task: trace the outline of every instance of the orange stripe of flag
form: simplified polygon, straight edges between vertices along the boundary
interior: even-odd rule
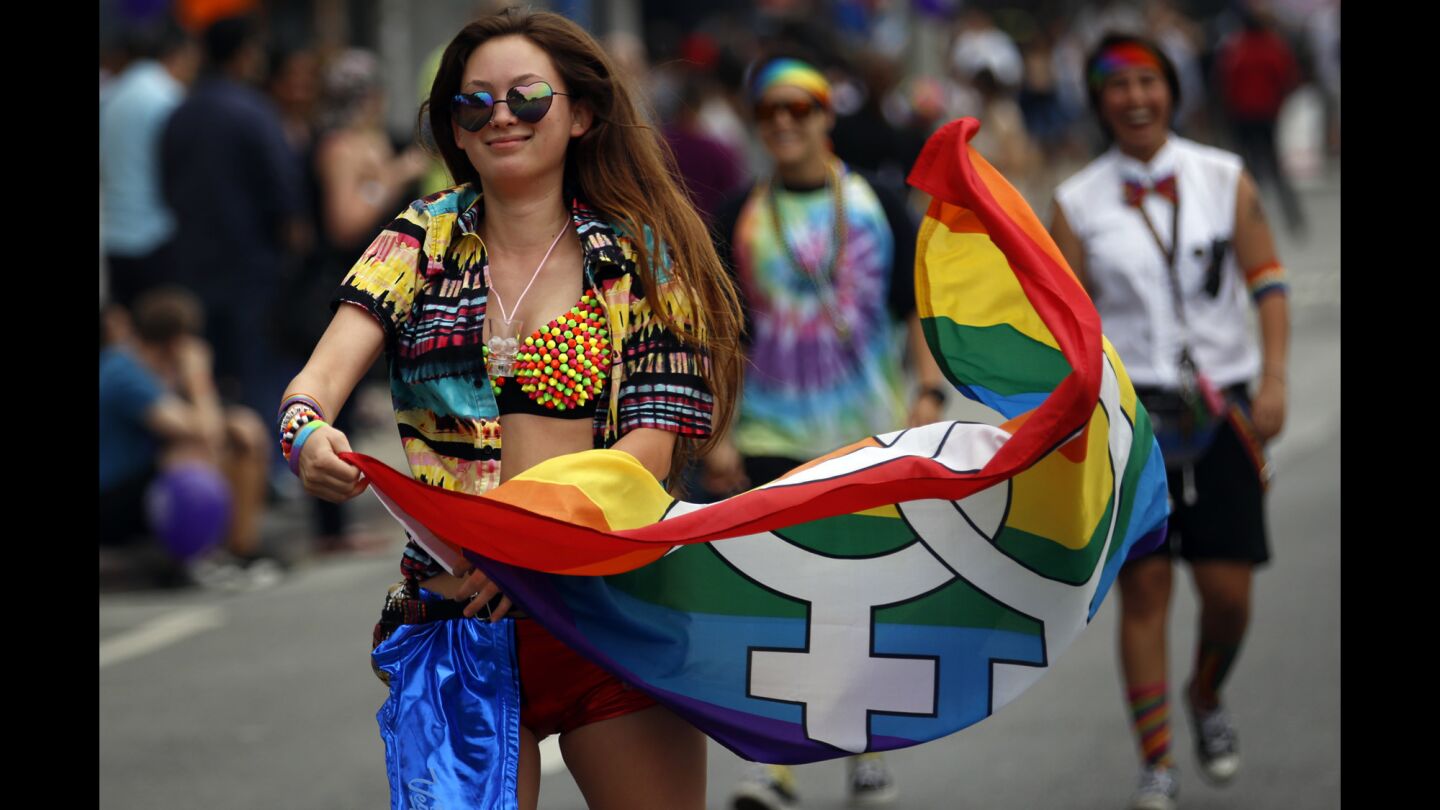
[[[966,144],[970,159],[984,185],[1011,221],[1015,224],[1045,253],[1059,266],[1065,269],[1072,279],[1076,277],[1053,240],[1018,191],[971,146]]]

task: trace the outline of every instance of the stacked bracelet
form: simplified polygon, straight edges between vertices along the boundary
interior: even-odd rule
[[[323,421],[319,413],[309,409],[303,409],[293,413],[287,421],[282,424],[280,438],[280,442],[283,455],[288,461],[294,453],[294,446],[301,432],[310,424]]]
[[[293,474],[299,475],[298,465],[303,445],[307,439],[323,426],[327,426],[326,422],[317,417],[309,420],[295,432],[293,441],[286,456],[290,468]]]
[[[323,417],[324,411],[315,398],[304,394],[292,394],[285,398],[277,411],[277,426],[282,432],[286,424],[291,421],[298,410],[307,408]]]
[[[278,430],[282,454],[289,464],[292,471],[298,475],[298,459],[302,437],[307,436],[320,426],[325,424],[322,411],[317,401],[312,397],[302,394],[296,394],[287,397],[280,406],[278,420]]]

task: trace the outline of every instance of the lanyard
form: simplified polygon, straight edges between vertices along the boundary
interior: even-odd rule
[[[1172,299],[1178,321],[1188,337],[1188,327],[1184,313],[1183,300],[1176,262],[1180,243],[1179,234],[1179,206],[1178,197],[1172,207],[1172,244],[1167,248],[1143,206],[1144,201],[1143,196],[1136,207],[1156,244],[1166,259],[1167,275],[1172,294]]]

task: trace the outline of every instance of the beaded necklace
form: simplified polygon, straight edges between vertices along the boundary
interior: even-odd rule
[[[837,161],[827,161],[827,188],[831,191],[833,210],[833,240],[829,258],[822,275],[819,267],[812,270],[801,261],[786,236],[779,208],[776,188],[778,184],[773,176],[767,183],[766,194],[776,238],[783,248],[791,264],[812,283],[830,321],[842,341],[848,341],[851,333],[851,326],[841,311],[836,298],[834,277],[836,270],[842,263],[846,244],[847,222],[845,214],[844,195]]]

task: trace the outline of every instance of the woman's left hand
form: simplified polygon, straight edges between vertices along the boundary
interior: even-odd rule
[[[1252,420],[1258,436],[1262,442],[1268,442],[1280,433],[1284,425],[1286,406],[1286,394],[1284,384],[1272,378],[1266,378],[1261,384],[1259,391],[1252,403]]]
[[[463,579],[457,589],[453,598],[457,601],[471,600],[462,613],[467,617],[474,617],[495,595],[500,593],[499,586],[489,579],[480,569],[476,567]],[[503,596],[497,607],[488,617],[491,622],[499,621],[511,610],[512,603],[508,596]]]

